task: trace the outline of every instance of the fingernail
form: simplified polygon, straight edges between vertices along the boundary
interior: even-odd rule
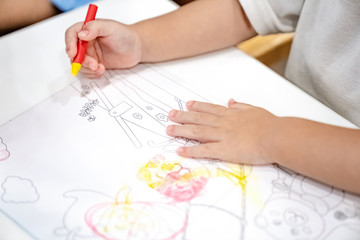
[[[170,117],[175,117],[177,112],[177,110],[171,110],[168,115]]]
[[[185,153],[185,148],[183,147],[179,147],[177,150],[177,152],[179,155]]]
[[[194,103],[196,101],[191,100],[187,102],[186,105],[187,107],[191,107]]]
[[[100,64],[99,64],[98,68],[99,72],[104,73],[105,69],[104,65]]]
[[[169,125],[166,127],[166,131],[167,133],[171,133],[173,131],[174,127],[173,125]]]
[[[82,37],[82,38],[87,36],[89,33],[87,30],[82,30],[78,33],[78,37]]]

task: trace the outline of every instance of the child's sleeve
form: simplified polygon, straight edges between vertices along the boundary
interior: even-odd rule
[[[249,0],[239,0],[248,18],[256,32],[261,35],[284,32],[294,32],[299,18],[300,13],[304,4],[305,0],[263,0],[259,1]]]
[[[51,1],[59,10],[64,11],[68,11],[83,5],[93,2],[95,0],[51,0]]]

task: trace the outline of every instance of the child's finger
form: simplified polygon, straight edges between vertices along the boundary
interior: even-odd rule
[[[233,99],[230,99],[228,102],[228,106],[231,110],[231,108],[234,109],[244,110],[249,108],[253,107],[252,105],[243,103],[237,102]]]
[[[211,114],[201,113],[203,112],[185,111],[171,110],[168,115],[169,119],[174,122],[184,124],[193,124],[216,127],[218,124],[219,117]]]
[[[82,67],[85,67],[91,70],[92,71],[96,71],[97,69],[99,64],[98,61],[94,58],[88,55],[86,55],[82,64]]]
[[[78,33],[81,30],[82,26],[82,22],[78,22],[66,30],[65,36],[66,52],[69,58],[72,59],[76,56],[77,52]]]
[[[99,77],[104,74],[105,70],[105,66],[103,64],[99,63],[98,66],[98,67],[95,72],[97,76],[98,77]]]
[[[203,143],[195,146],[187,147],[181,147],[177,149],[177,152],[180,156],[190,158],[200,158],[215,159],[224,160],[227,158],[223,155],[224,151],[218,143],[211,142],[209,143]]]
[[[85,66],[82,67],[80,71],[82,75],[83,75],[89,78],[98,78],[104,74],[105,70],[105,68],[103,64],[98,64],[98,68],[96,70],[92,70],[88,68]]]
[[[193,125],[187,124],[189,125],[171,125],[167,126],[166,131],[166,132],[169,136],[176,137],[182,137],[184,138],[196,140],[202,142],[211,142],[218,141],[220,140],[219,135],[217,129],[210,127],[198,125]]]
[[[78,34],[79,39],[87,41],[90,41],[98,37],[105,37],[110,35],[114,33],[113,30],[113,24],[115,24],[111,21],[98,19],[89,22],[84,26],[83,30],[81,30]]]
[[[209,103],[204,102],[192,101],[188,101],[186,104],[188,110],[192,111],[208,113],[208,114],[212,114],[218,116],[223,116],[227,110],[227,108],[223,106]]]
[[[93,71],[86,68],[81,68],[80,72],[81,74],[82,75],[87,77],[88,78],[92,79],[97,78],[99,77],[97,73],[96,75],[96,72]]]

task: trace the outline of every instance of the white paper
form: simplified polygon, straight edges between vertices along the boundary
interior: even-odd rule
[[[82,78],[6,124],[0,127],[0,211],[34,239],[203,239],[340,239],[358,239],[360,235],[360,198],[311,180],[286,169],[274,166],[262,167],[243,166],[215,161],[183,159],[174,152],[178,146],[198,144],[192,140],[169,138],[164,131],[170,123],[166,116],[171,109],[186,110],[185,101],[192,100],[218,102],[179,76],[173,77],[163,68],[152,65],[140,65],[134,69],[109,71],[100,79],[94,80]]]

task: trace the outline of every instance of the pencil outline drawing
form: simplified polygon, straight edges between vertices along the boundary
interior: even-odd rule
[[[0,136],[0,161],[2,161],[6,160],[10,157],[10,153],[7,148],[7,146],[4,142],[2,138]]]
[[[329,239],[340,231],[345,232],[348,228],[355,229],[355,234],[360,232],[360,200],[350,201],[350,197],[346,198],[346,193],[333,187],[325,185],[291,171],[274,166],[275,177],[272,181],[272,193],[265,202],[263,208],[259,213],[255,219],[256,225],[271,236],[277,239]],[[326,219],[333,219],[327,223]]]
[[[24,178],[17,176],[7,176],[3,182],[2,181],[1,187],[3,190],[3,192],[1,196],[1,200],[6,203],[19,204],[29,203],[33,203],[39,200],[40,196],[37,189],[31,179]]]
[[[185,101],[177,94],[173,93],[158,84],[154,80],[164,81],[181,89],[183,95],[192,96],[207,102],[207,98],[201,96],[185,86],[180,84],[171,78],[155,68],[145,67],[139,66],[140,70],[126,70],[130,73],[126,74],[117,70],[108,70],[101,80],[91,81],[82,80],[81,90],[73,84],[74,88],[90,100],[85,104],[79,115],[83,117],[90,115],[92,110],[96,105],[108,112],[109,116],[113,118],[118,123],[122,130],[131,141],[136,148],[141,148],[143,145],[139,135],[134,132],[133,128],[140,128],[159,136],[164,139],[160,142],[177,141],[184,142],[177,138],[175,140],[165,134],[165,128],[170,123],[167,118],[168,112],[172,109],[185,110]],[[152,73],[157,75],[150,80],[146,78],[147,70],[151,69]],[[150,139],[148,142],[151,146],[159,145]],[[91,92],[95,93],[94,98],[88,97]],[[88,120],[93,121],[96,117],[92,115]],[[156,95],[151,93],[156,91]]]

